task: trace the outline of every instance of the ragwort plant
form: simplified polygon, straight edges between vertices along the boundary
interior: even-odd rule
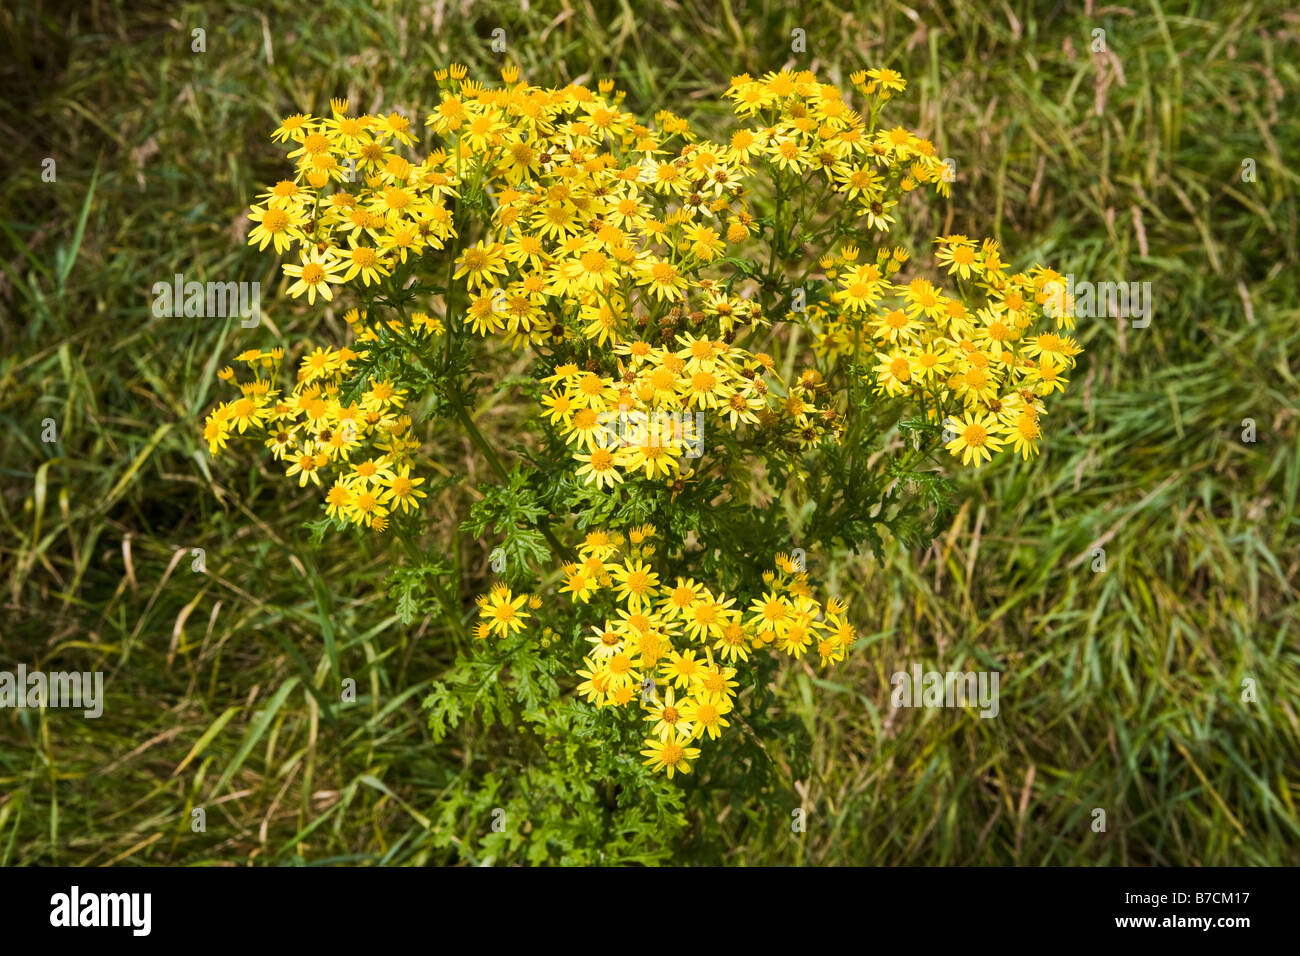
[[[321,489],[324,514],[315,531],[350,529],[391,539],[399,562],[388,583],[406,620],[430,615],[469,645],[426,700],[435,741],[468,720],[511,723],[538,748],[531,757],[506,747],[510,767],[443,794],[440,832],[498,809],[507,822],[480,843],[505,855],[527,844],[529,858],[656,860],[683,825],[682,776],[703,769],[694,789],[734,787],[750,795],[800,771],[800,732],[774,702],[769,686],[783,658],[832,667],[854,647],[856,615],[810,579],[807,554],[928,544],[951,514],[950,468],[981,465],[997,453],[1037,455],[1049,396],[1062,389],[1079,350],[1050,268],[1012,271],[995,240],[939,236],[928,275],[889,234],[910,205],[948,193],[952,176],[931,142],[885,120],[886,106],[907,84],[888,68],[854,73],[852,96],[806,71],[735,77],[727,91],[738,125],[715,141],[667,110],[647,122],[625,110],[612,82],[550,90],[528,85],[508,66],[501,86],[481,86],[458,65],[435,73],[439,100],[426,121],[435,149],[416,157],[411,123],[401,114],[355,116],[337,99],[327,116],[289,115],[274,132],[295,172],[264,192],[252,208],[250,242],[285,257],[290,297],[345,302],[349,341],[296,349],[249,349],[220,374],[241,393],[209,414],[204,434],[214,454],[236,435],[260,438],[291,481]],[[445,419],[463,430],[495,472],[460,527],[485,543],[497,581],[484,584],[473,621],[463,613],[460,575],[428,538],[428,481],[412,419]],[[522,351],[531,375],[517,385],[537,408],[511,469],[474,423],[477,357],[486,348]]]

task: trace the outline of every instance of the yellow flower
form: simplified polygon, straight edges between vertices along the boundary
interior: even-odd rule
[[[1041,431],[1037,416],[1027,409],[1019,414],[1009,433],[1012,440],[1013,451],[1022,455],[1025,461],[1039,452],[1037,443],[1041,436]]]
[[[757,630],[760,637],[772,634],[780,635],[788,628],[793,616],[793,608],[787,598],[772,591],[768,592],[753,601],[750,608],[750,622]]]
[[[325,347],[318,347],[302,359],[299,374],[299,381],[307,382],[319,377],[325,376],[337,370],[340,366],[339,353]]]
[[[906,394],[910,391],[913,374],[912,362],[904,351],[896,349],[888,355],[874,368],[877,378],[877,391],[893,396]]]
[[[368,527],[377,519],[385,517],[388,513],[387,503],[391,496],[389,492],[381,488],[369,488],[362,485],[357,488],[351,501],[346,509],[346,513],[354,523],[364,525]]]
[[[368,411],[381,411],[391,405],[401,405],[405,395],[405,390],[399,389],[389,380],[386,379],[373,385],[363,394],[362,407]]]
[[[258,244],[259,250],[264,250],[268,243],[272,244],[275,252],[280,255],[287,251],[293,240],[305,240],[305,235],[301,228],[307,220],[298,208],[273,206],[266,208],[252,207],[248,218],[258,225],[249,232],[248,245]]]
[[[872,91],[873,86],[878,86],[886,90],[897,92],[903,92],[906,87],[906,80],[897,72],[891,69],[881,68],[874,68],[868,70],[866,75],[873,81],[868,86],[868,92]]]
[[[369,286],[372,282],[376,283],[390,274],[385,258],[373,247],[358,243],[357,235],[353,234],[349,239],[350,248],[343,253],[346,258],[346,271],[343,276],[343,281],[350,281],[359,274],[365,286]]]
[[[507,271],[504,246],[499,243],[487,245],[480,241],[473,246],[466,248],[456,260],[457,268],[452,278],[466,277],[469,289],[485,288],[491,285],[493,275],[505,275]]]
[[[701,673],[702,669],[702,662],[696,659],[694,651],[689,649],[683,652],[671,651],[661,666],[661,672],[665,680],[670,682],[678,687],[689,688]]]
[[[388,490],[394,505],[394,512],[399,508],[404,512],[418,510],[418,500],[426,497],[424,492],[418,490],[418,486],[424,483],[425,479],[421,477],[411,478],[410,473],[411,466],[406,464],[391,474],[383,483]]]
[[[689,699],[682,705],[682,715],[692,726],[692,738],[701,738],[707,733],[709,739],[716,739],[721,735],[722,729],[731,725],[724,716],[732,710],[732,703],[726,698],[706,694]]]
[[[621,456],[619,450],[596,446],[587,453],[579,452],[573,456],[584,465],[576,470],[576,475],[584,480],[584,484],[595,484],[598,490],[611,487],[623,481],[623,477],[619,472],[617,467]]]
[[[625,460],[627,470],[633,472],[644,470],[646,478],[666,477],[678,470],[678,460],[685,450],[669,434],[665,434],[666,429],[658,427],[647,428],[644,441],[631,447]]]
[[[209,445],[210,454],[215,455],[225,448],[230,430],[229,425],[225,417],[226,407],[223,405],[209,415],[206,421],[203,436]]]
[[[666,741],[652,738],[646,740],[647,749],[640,751],[647,758],[643,763],[654,771],[665,771],[668,778],[672,778],[675,772],[690,773],[690,762],[699,757],[700,749],[686,746],[688,739],[672,733]]]
[[[651,733],[658,737],[662,742],[676,736],[686,739],[692,738],[692,722],[685,717],[684,710],[689,701],[684,701],[680,704],[676,701],[674,688],[669,686],[662,701],[655,698],[645,704],[648,714],[642,719],[652,723]]]
[[[657,299],[671,299],[676,297],[688,284],[686,279],[671,262],[659,259],[652,259],[641,268],[637,284],[648,286]]]
[[[749,645],[753,634],[746,631],[738,615],[728,619],[721,629],[721,636],[712,644],[712,649],[717,650],[722,658],[729,661],[739,660],[743,662],[749,659]]]
[[[676,586],[668,592],[667,599],[662,603],[661,608],[666,619],[671,620],[681,616],[689,616],[690,612],[703,601],[704,589],[692,579],[685,579],[678,577]]]
[[[345,280],[338,274],[344,266],[328,253],[321,253],[314,247],[302,253],[301,264],[285,264],[282,269],[286,275],[298,279],[288,289],[289,295],[294,299],[306,293],[309,304],[314,304],[317,293],[327,301],[334,297],[329,285],[341,283]]]
[[[512,595],[510,588],[502,583],[492,588],[489,594],[480,598],[480,618],[487,623],[491,632],[502,638],[522,630],[529,615],[523,608],[529,598],[525,592],[517,596]]]
[[[653,591],[659,583],[659,576],[642,561],[629,559],[622,565],[612,570],[611,575],[615,583],[617,597],[621,601],[626,601],[630,609],[636,610],[650,603]]]
[[[287,476],[299,475],[298,487],[304,487],[309,481],[319,486],[320,482],[319,469],[322,464],[315,455],[304,452],[294,457],[290,466],[286,472]]]
[[[577,670],[576,675],[585,679],[577,686],[577,692],[590,702],[597,702],[604,699],[609,690],[610,676],[606,668],[595,664],[589,657],[583,660],[587,670]]]
[[[326,495],[327,515],[332,518],[341,518],[346,516],[350,509],[353,499],[353,493],[341,480],[337,480]]]
[[[952,428],[956,431],[957,437],[946,443],[945,447],[955,455],[960,455],[963,465],[974,463],[978,469],[983,462],[991,459],[990,452],[999,450],[1005,442],[997,435],[1001,428],[995,415],[989,414],[981,416],[977,413],[966,412],[963,417],[952,424]]]

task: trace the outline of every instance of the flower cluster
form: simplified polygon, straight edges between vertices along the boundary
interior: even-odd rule
[[[1073,327],[1070,309],[1057,290],[1063,286],[1059,273],[1038,266],[1026,273],[1009,274],[995,240],[978,243],[961,234],[937,238],[937,262],[968,294],[956,296],[921,276],[903,282],[894,279],[908,258],[905,249],[882,250],[875,262],[858,263],[859,250],[850,244],[824,263],[829,276],[836,277],[838,313],[833,317],[822,315],[826,325],[818,348],[823,354],[852,353],[865,341],[875,352],[873,383],[878,393],[917,399],[933,419],[946,416],[944,424],[954,434],[945,447],[977,468],[1008,442],[1026,459],[1037,453],[1045,398],[1065,388],[1067,375],[1081,349],[1065,331]],[[971,307],[972,291],[980,293],[979,305]]]
[[[332,285],[359,280],[365,287],[389,277],[394,265],[438,248],[455,235],[452,212],[445,202],[456,195],[453,177],[443,169],[446,158],[435,154],[417,165],[399,154],[398,146],[412,146],[409,120],[399,114],[347,116],[347,100],[332,100],[332,117],[318,118],[298,113],[286,118],[271,137],[292,147],[287,156],[296,161],[296,177],[280,181],[261,195],[248,216],[254,224],[247,241],[264,250],[269,243],[279,255],[295,250],[300,261],[282,266],[285,274],[296,280],[287,290],[292,297],[333,299]]]
[[[700,750],[691,743],[719,738],[735,705],[737,667],[751,660],[751,653],[774,650],[796,659],[815,653],[823,666],[841,661],[857,637],[846,617],[847,603],[833,599],[823,603],[814,596],[806,573],[790,555],[776,555],[775,569],[762,575],[766,589],[746,609],[725,593],[687,577],[670,580],[656,569],[655,528],[641,525],[625,536],[605,531],[589,532],[579,550],[579,560],[564,567],[561,591],[583,605],[606,593],[616,602],[614,614],[592,628],[579,676],[578,693],[596,706],[624,708],[638,702],[648,728],[644,763],[657,771],[688,773]],[[474,635],[505,637],[524,629],[528,615],[523,606],[536,599],[499,585],[478,599],[481,618]]]
[[[754,423],[783,428],[805,448],[820,441],[837,416],[807,389],[787,389],[771,375],[771,359],[728,344],[737,328],[766,323],[760,303],[731,291],[736,274],[705,275],[758,230],[747,197],[757,176],[773,176],[809,202],[833,193],[871,229],[888,230],[900,197],[925,182],[946,193],[945,169],[931,143],[900,127],[875,130],[880,109],[906,83],[889,69],[854,73],[853,84],[867,99],[866,115],[850,107],[840,90],[806,71],[735,77],[727,94],[739,116],[750,121],[722,144],[698,139],[684,119],[664,111],[652,129],[621,109],[611,82],[546,91],[520,82],[515,68],[503,70],[506,86],[492,90],[465,79],[463,67],[435,74],[447,87],[427,124],[453,144],[418,160],[400,153],[413,142],[409,123],[401,114],[350,116],[345,101],[331,101],[331,116],[290,115],[273,134],[296,163],[296,176],[273,186],[252,209],[249,242],[300,258],[284,266],[291,296],[332,298],[331,285],[355,281],[366,287],[390,277],[394,268],[458,238],[456,210],[465,191],[492,197],[489,235],[456,254],[451,279],[463,281],[467,299],[462,322],[477,335],[499,334],[512,345],[553,346],[574,338],[607,350],[603,368],[579,377],[575,366],[559,364],[552,379],[564,387],[547,397],[547,413],[577,448],[584,480],[602,486],[641,469],[650,478],[675,471],[680,448],[670,432],[665,447],[613,449],[587,440],[597,416],[689,408],[719,409],[731,428]]]
[[[543,413],[573,447],[576,472],[586,483],[608,488],[630,474],[673,478],[690,437],[677,412],[705,409],[733,430],[745,424],[782,431],[805,448],[838,429],[838,411],[816,396],[821,375],[812,369],[789,388],[774,372],[772,358],[731,344],[738,328],[757,328],[770,320],[758,301],[736,291],[735,253],[759,230],[749,200],[756,177],[774,180],[779,194],[821,206],[829,194],[870,230],[887,231],[902,195],[926,183],[946,195],[950,177],[930,142],[901,127],[877,128],[881,109],[907,83],[887,68],[856,72],[850,80],[865,102],[861,111],[809,71],[736,76],[726,94],[744,124],[723,144],[698,138],[683,118],[661,111],[651,128],[623,109],[611,82],[546,91],[519,81],[517,68],[504,69],[505,86],[493,90],[466,79],[463,66],[435,73],[445,88],[427,126],[451,143],[420,160],[400,154],[414,143],[409,121],[400,114],[349,116],[346,101],[331,101],[331,116],[290,115],[273,134],[296,163],[296,177],[273,186],[252,209],[250,242],[300,259],[284,266],[291,296],[332,297],[331,285],[355,281],[366,287],[390,278],[393,269],[459,238],[457,214],[463,195],[491,196],[487,236],[460,249],[447,272],[465,287],[463,317],[451,316],[452,287],[441,289],[447,318],[480,335],[499,335],[514,347],[584,342],[590,360],[552,365]],[[1008,437],[1026,457],[1037,450],[1043,396],[1065,385],[1063,373],[1079,349],[1067,336],[1031,333],[1050,271],[1008,275],[996,244],[951,236],[940,239],[939,265],[985,292],[986,303],[975,308],[922,277],[895,283],[907,250],[882,247],[872,262],[859,263],[855,243],[820,261],[825,275],[839,281],[830,305],[813,305],[807,319],[822,324],[817,353],[832,358],[876,350],[876,385],[884,394],[925,398],[932,418],[960,408],[950,449],[977,466]],[[650,423],[631,440],[609,441],[609,421],[631,417]],[[653,427],[664,412],[676,416],[667,428]]]
[[[801,380],[788,387],[775,370],[772,357],[762,353],[754,355],[720,340],[686,334],[677,337],[676,348],[653,346],[642,340],[618,345],[620,374],[606,377],[571,363],[559,366],[544,382],[552,388],[542,398],[546,418],[560,429],[578,462],[577,476],[600,489],[624,481],[624,475],[643,474],[646,479],[673,479],[682,473],[682,458],[699,457],[706,415],[733,430],[744,424],[759,424],[768,429],[787,428],[801,445],[815,445],[835,422],[835,415],[817,406],[816,390]]]
[[[302,359],[293,388],[287,395],[274,386],[284,357],[283,349],[244,351],[236,359],[248,368],[253,377],[240,382],[233,367],[223,368],[218,377],[239,387],[241,398],[217,405],[207,417],[203,434],[213,455],[225,447],[232,433],[257,432],[265,435],[264,444],[301,488],[310,483],[322,488],[322,474],[333,477],[324,497],[328,516],[383,532],[393,511],[413,511],[425,494],[418,488],[426,479],[411,475],[411,455],[420,445],[411,435],[411,417],[402,413],[405,392],[388,380],[374,382],[353,400],[344,400],[341,385],[353,376],[352,365],[366,356],[364,350],[317,348]],[[354,311],[347,316],[355,324],[361,321]]]

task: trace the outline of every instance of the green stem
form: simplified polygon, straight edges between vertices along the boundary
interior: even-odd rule
[[[503,482],[509,484],[509,476],[495,450],[480,432],[465,406],[462,395],[458,392],[449,392],[446,397],[455,415],[473,444],[486,458],[494,471]],[[572,554],[555,535],[551,529],[547,518],[537,519],[536,526],[546,539],[556,557],[567,564],[572,558]],[[436,377],[438,371],[415,343],[398,332],[398,338],[425,368]],[[443,334],[448,337],[452,334],[449,327]]]
[[[471,441],[484,456],[502,481],[508,484],[510,479],[496,451],[486,440],[470,416],[459,395],[452,395],[450,401],[454,412]],[[547,518],[539,518],[536,523],[537,528],[547,540],[553,552],[561,561],[568,562],[572,556],[567,548],[560,542],[551,529]]]

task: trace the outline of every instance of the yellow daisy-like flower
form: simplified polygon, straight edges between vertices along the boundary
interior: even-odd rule
[[[595,484],[598,490],[612,487],[624,480],[618,469],[620,458],[620,450],[596,446],[586,453],[578,452],[574,457],[583,464],[575,473],[586,485]]]
[[[647,749],[640,751],[647,758],[643,763],[654,771],[664,771],[670,780],[677,771],[684,774],[691,771],[690,762],[698,758],[700,752],[699,748],[686,746],[688,739],[673,733],[666,741],[652,738],[646,740]]]
[[[1041,429],[1037,415],[1033,413],[1031,409],[1026,408],[1017,417],[1009,432],[1012,442],[1013,452],[1018,453],[1026,460],[1039,452],[1037,443],[1041,436]]]
[[[618,540],[606,531],[595,531],[588,533],[583,543],[579,548],[581,554],[585,556],[594,556],[600,559],[604,559],[614,552],[618,546]]]
[[[687,280],[672,263],[662,260],[652,260],[643,267],[637,281],[638,285],[646,285],[658,300],[674,299],[688,284]]]
[[[480,241],[473,246],[466,248],[456,260],[457,268],[452,278],[465,277],[469,288],[474,289],[490,287],[494,281],[492,277],[496,275],[505,275],[507,271],[504,245],[497,243],[487,245]]]
[[[344,266],[328,252],[323,253],[313,247],[302,254],[301,264],[286,264],[282,267],[285,274],[298,280],[287,289],[293,299],[306,294],[309,304],[314,304],[317,294],[327,301],[334,297],[329,285],[342,283],[344,280],[339,273]]]
[[[370,527],[376,520],[385,519],[389,511],[387,504],[391,496],[389,492],[381,488],[368,488],[362,487],[357,490],[345,513],[349,516],[354,523],[361,524]]]
[[[955,455],[960,455],[963,465],[974,463],[977,469],[985,461],[991,460],[991,452],[999,450],[1005,442],[998,436],[1001,428],[996,416],[992,414],[980,415],[976,413],[967,412],[962,418],[952,423],[951,427],[958,435],[944,446]]]
[[[277,254],[285,253],[293,241],[306,239],[301,227],[308,221],[297,208],[272,205],[268,208],[262,209],[254,206],[247,217],[257,225],[249,232],[248,245],[256,244],[259,250],[264,250],[269,242]]]
[[[578,694],[583,697],[590,703],[596,703],[604,699],[609,690],[610,678],[608,670],[602,665],[598,665],[589,658],[585,658],[584,663],[586,670],[579,669],[576,674],[584,679],[577,687]],[[488,636],[485,634],[477,636]]]
[[[418,510],[418,501],[426,497],[424,492],[418,490],[418,486],[425,483],[426,478],[410,476],[411,464],[406,464],[386,478],[383,482],[388,490],[395,511],[399,508],[404,512]]]
[[[487,595],[480,597],[480,617],[498,637],[504,638],[523,629],[529,614],[523,609],[528,600],[528,594],[512,595],[510,588],[503,584],[497,584]]]
[[[757,630],[760,636],[775,634],[779,636],[787,629],[793,618],[794,608],[786,597],[773,591],[769,591],[753,601],[750,608],[750,622]]]
[[[303,453],[294,457],[290,466],[285,472],[288,477],[299,475],[298,487],[305,487],[308,481],[319,486],[320,482],[319,470],[325,463],[315,455],[308,453]]]
[[[564,567],[565,580],[559,592],[570,594],[573,601],[587,603],[598,584],[597,578],[581,566],[570,564]]]
[[[683,652],[674,651],[668,654],[665,660],[661,665],[661,673],[664,679],[681,688],[690,688],[693,682],[699,677],[703,670],[703,662],[697,659],[693,650],[687,650]]]
[[[662,701],[655,699],[646,705],[648,713],[643,719],[652,723],[652,733],[662,741],[666,741],[676,735],[686,740],[692,738],[692,723],[684,716],[684,709],[687,702],[678,703],[675,698],[675,689],[670,685],[666,690]]]
[[[653,589],[659,585],[659,576],[643,561],[630,559],[621,566],[614,569],[611,574],[615,584],[618,599],[627,603],[630,609],[634,610],[647,606],[651,600]]]
[[[907,353],[901,350],[895,350],[889,354],[873,369],[877,377],[877,391],[893,396],[906,394],[912,389],[913,365]]]
[[[353,234],[349,239],[350,248],[344,251],[346,270],[343,276],[344,281],[350,281],[360,274],[364,285],[368,286],[372,283],[379,283],[381,279],[390,274],[385,258],[378,249],[358,242],[357,235]]]
[[[732,710],[732,704],[728,698],[705,694],[689,699],[683,703],[681,710],[684,720],[692,726],[692,736],[698,739],[707,734],[710,740],[716,739],[722,734],[722,729],[731,725],[724,716]]]
[[[705,593],[703,588],[692,579],[684,579],[679,577],[675,587],[668,593],[667,598],[661,606],[666,619],[671,620],[680,616],[685,616],[689,618],[689,612],[693,610],[696,605],[702,602]]]

